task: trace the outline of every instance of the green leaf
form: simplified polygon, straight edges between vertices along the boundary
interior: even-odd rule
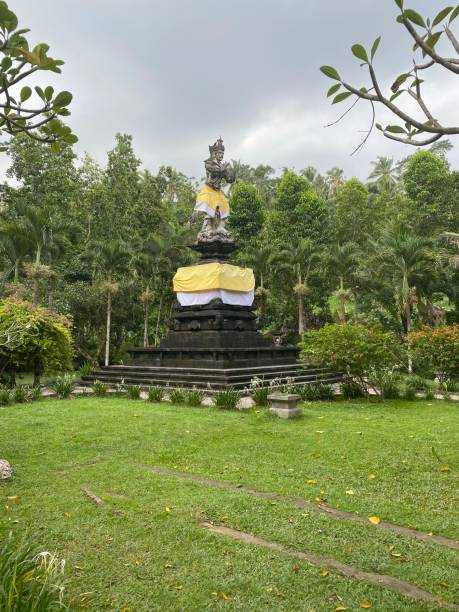
[[[385,131],[392,133],[395,133],[406,134],[406,130],[401,127],[396,125],[388,125],[387,127],[386,125]]]
[[[14,31],[18,25],[18,20],[16,16],[13,12],[8,9],[6,2],[0,4],[0,26],[10,32]]]
[[[395,0],[395,1],[397,5],[400,9],[401,10],[403,10],[403,1],[405,0]]]
[[[433,21],[432,26],[433,27],[440,23],[445,17],[449,15],[449,14],[453,9],[455,7],[449,6],[451,7],[447,7],[440,11]]]
[[[341,78],[337,71],[333,67],[329,66],[321,66],[320,71],[328,77],[336,80],[341,81]]]
[[[46,100],[49,101],[52,99],[54,92],[54,88],[51,86],[47,86],[49,87],[46,87],[44,92],[45,94]]]
[[[405,90],[401,90],[391,96],[390,98],[390,102],[394,101],[397,97],[401,95]]]
[[[459,4],[454,10],[450,17],[449,22],[450,24],[459,14]]]
[[[382,124],[376,123],[375,126],[378,130],[383,131],[383,129],[381,125]]]
[[[374,42],[371,49],[371,60],[373,60],[379,46],[381,40],[381,36],[379,36]]]
[[[2,71],[6,71],[10,69],[12,65],[12,61],[11,58],[5,56],[1,62],[1,69]]]
[[[339,83],[330,87],[330,88],[327,93],[327,97],[329,97],[337,92],[341,86],[341,84]]]
[[[76,144],[74,143],[78,142],[78,137],[74,134],[69,134],[69,135],[64,137],[63,141],[69,144]]]
[[[441,31],[440,31],[435,33],[428,37],[426,41],[425,40],[427,47],[428,45],[431,49],[435,49],[434,48],[441,36],[443,32]]]
[[[354,94],[351,92],[341,92],[343,93],[338,94],[333,100],[332,104],[340,103],[352,95]]]
[[[359,59],[367,63],[369,62],[367,53],[365,49],[362,45],[358,44],[354,44],[351,48],[353,55]]]
[[[42,88],[38,86],[35,86],[35,90],[38,96],[45,102],[47,101],[46,98],[46,97]]]
[[[403,14],[403,17],[416,25],[420,26],[425,28],[426,26],[424,20],[420,14],[415,11],[411,9],[406,9]]]
[[[64,107],[68,106],[71,102],[73,97],[71,93],[67,91],[62,91],[56,96],[53,102],[53,106],[56,107]]]
[[[20,98],[21,102],[24,102],[30,98],[32,94],[32,89],[28,86],[26,86],[22,88],[20,94]]]
[[[52,152],[57,153],[61,152],[60,151],[60,144],[58,141],[54,141],[56,142],[51,143],[50,147],[52,151]]]

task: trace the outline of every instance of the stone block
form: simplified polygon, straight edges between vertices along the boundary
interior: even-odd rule
[[[270,413],[280,418],[286,419],[302,417],[303,413],[302,409],[298,405],[298,403],[301,399],[299,395],[291,394],[273,393],[268,396],[268,401],[272,402],[269,410]]]

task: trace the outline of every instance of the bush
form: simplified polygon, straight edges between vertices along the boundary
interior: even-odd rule
[[[416,391],[412,386],[406,385],[402,395],[402,399],[411,401],[416,399]]]
[[[95,396],[100,397],[104,397],[107,395],[108,389],[108,385],[105,383],[96,380],[93,384],[92,387]]]
[[[164,389],[160,387],[152,386],[151,385],[148,389],[148,401],[155,402],[161,402],[164,398]]]
[[[364,397],[364,393],[359,385],[352,381],[345,381],[341,383],[340,388],[343,398],[348,400],[353,399]]]
[[[185,402],[185,394],[183,390],[181,389],[172,389],[169,394],[170,400],[172,404],[184,404]]]
[[[385,371],[399,367],[403,364],[403,346],[393,332],[383,331],[380,325],[369,326],[348,323],[350,324],[328,324],[318,331],[311,331],[305,334],[301,345],[301,358],[305,363],[331,368],[335,371],[343,374],[350,380],[358,384],[367,395],[369,387],[375,388],[378,380]]]
[[[193,389],[186,392],[186,403],[193,407],[197,407],[201,406],[204,395],[203,391],[199,389],[193,388]]]
[[[383,399],[399,399],[400,397],[400,391],[399,387],[396,383],[392,382],[388,382],[381,387],[381,391]]]
[[[141,390],[140,386],[136,385],[130,385],[126,387],[126,389],[127,395],[129,399],[136,400],[140,399],[141,395]]]
[[[29,401],[29,397],[28,388],[25,386],[17,386],[11,390],[11,395],[13,403],[24,403],[28,401]]]
[[[64,399],[70,397],[73,390],[74,384],[74,377],[69,374],[65,374],[57,377],[53,384],[49,386],[55,391],[59,398],[63,398]]]
[[[235,409],[240,398],[240,394],[238,391],[231,389],[223,390],[217,392],[214,397],[215,402],[215,406],[220,409],[233,410]]]
[[[268,396],[273,390],[269,387],[265,386],[263,387],[259,387],[254,389],[252,393],[253,400],[254,400],[257,406],[264,407],[268,405]]]
[[[5,372],[9,372],[12,377],[16,371],[34,371],[38,374],[46,370],[55,371],[70,369],[72,365],[72,349],[70,331],[70,322],[66,318],[38,305],[24,301],[11,298],[0,302],[0,365]]]
[[[0,574],[1,578],[0,599],[0,611],[5,612],[15,612],[32,610],[36,612],[49,612],[68,609],[63,602],[63,596],[64,588],[60,584],[64,569],[64,561],[59,561],[55,556],[48,552],[38,552],[32,543],[26,541],[20,544],[16,543],[11,534],[6,539],[0,551]]]
[[[80,376],[86,376],[91,375],[94,371],[94,365],[90,362],[84,362],[80,367],[78,371]]]
[[[451,393],[455,393],[459,391],[459,381],[451,380],[447,379],[444,383],[444,387],[447,392]]]
[[[0,406],[4,406],[10,404],[12,400],[12,398],[10,390],[4,387],[0,387]]]
[[[424,376],[433,377],[437,376],[440,382],[443,383],[448,379],[453,379],[459,377],[459,324],[444,326],[436,328],[430,328],[426,327],[419,331],[411,333],[408,338],[411,353],[415,370]]]

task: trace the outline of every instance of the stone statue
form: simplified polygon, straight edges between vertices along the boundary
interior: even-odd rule
[[[206,179],[204,184],[199,191],[190,224],[194,222],[198,214],[203,213],[204,219],[202,227],[198,235],[198,242],[204,242],[221,241],[228,242],[232,241],[229,231],[225,226],[225,221],[228,217],[230,212],[229,204],[226,197],[221,188],[222,182],[233,183],[235,179],[234,170],[228,162],[223,162],[224,153],[225,149],[221,137],[214,144],[209,146],[210,157],[205,161]]]

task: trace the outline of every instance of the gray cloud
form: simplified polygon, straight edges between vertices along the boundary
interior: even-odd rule
[[[336,165],[344,168],[346,175],[366,178],[371,169],[370,161],[380,154],[402,158],[415,150],[389,141],[375,133],[358,157],[348,157],[370,122],[370,109],[362,103],[339,125],[325,129],[324,124],[332,122],[345,107],[331,107],[324,95],[331,82],[318,72],[320,64],[333,64],[351,81],[363,86],[365,77],[349,50],[354,41],[369,46],[377,35],[383,34],[377,65],[381,81],[389,86],[392,78],[411,65],[410,45],[402,27],[395,23],[396,3],[359,0],[319,2],[315,0],[233,0],[219,3],[208,0],[133,0],[128,4],[117,0],[39,0],[16,0],[10,4],[24,26],[31,27],[31,40],[49,42],[52,54],[67,61],[61,77],[46,74],[46,80],[75,93],[70,124],[81,139],[76,150],[86,151],[103,163],[117,131],[133,134],[136,152],[146,167],[154,171],[162,164],[171,164],[189,175],[201,176],[208,143],[221,134],[227,146],[228,156],[251,164],[268,163],[276,167],[315,165],[322,171]],[[437,70],[426,92],[438,117],[457,125],[459,120],[453,101],[459,94],[458,80]],[[435,14],[440,8],[438,0],[413,0],[412,4],[422,13]],[[449,157],[455,166],[459,165],[459,146]],[[384,122],[386,118],[380,111],[377,118]]]

